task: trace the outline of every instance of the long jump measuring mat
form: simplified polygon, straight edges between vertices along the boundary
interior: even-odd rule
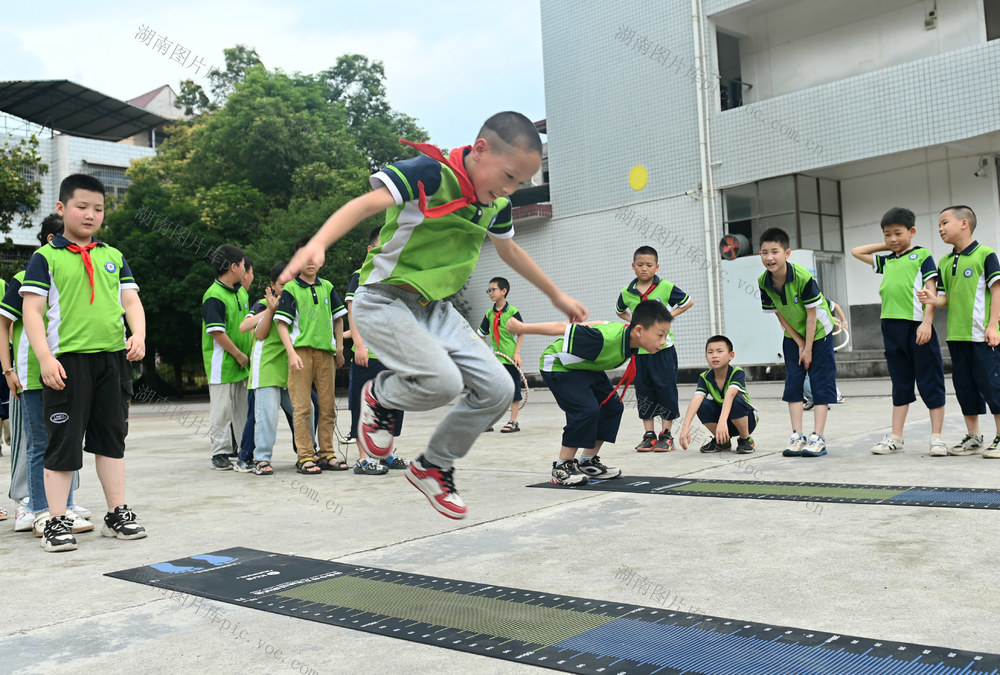
[[[111,573],[107,576],[149,585],[163,593],[191,595],[273,613],[494,658],[574,673],[623,675],[1000,675],[1000,655],[857,637],[680,612],[671,610],[492,585],[272,553],[244,548],[233,548]]]
[[[549,482],[534,484],[529,487],[584,491],[603,491],[666,495],[843,503],[982,509],[1000,510],[1000,490],[987,488],[963,488],[877,485],[806,482],[769,482],[738,480],[712,480],[690,479],[656,476],[624,476],[613,480],[591,481],[581,486],[554,485]]]

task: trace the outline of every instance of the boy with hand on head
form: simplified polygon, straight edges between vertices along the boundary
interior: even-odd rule
[[[757,414],[750,402],[745,373],[742,368],[730,364],[735,356],[732,343],[727,336],[717,335],[709,338],[706,344],[706,359],[711,369],[700,374],[696,391],[683,420],[679,442],[685,451],[691,442],[690,426],[696,414],[701,422],[714,436],[699,450],[703,453],[718,453],[730,445],[732,435],[738,436],[736,452],[740,454],[754,453],[754,441],[750,435],[757,425]]]
[[[359,446],[378,458],[390,455],[393,448],[394,410],[430,410],[447,404],[469,387],[432,434],[425,454],[411,462],[406,476],[443,516],[461,520],[468,511],[454,484],[454,462],[466,454],[478,436],[507,410],[513,396],[512,381],[466,320],[444,298],[458,291],[474,270],[482,243],[488,233],[500,258],[551,298],[552,302],[572,320],[585,320],[587,311],[582,304],[562,293],[514,241],[509,195],[537,171],[541,163],[541,141],[531,120],[515,112],[502,112],[487,120],[473,145],[454,149],[447,158],[434,146],[410,143],[424,155],[398,162],[372,176],[373,191],[346,204],[327,221],[308,245],[298,252],[281,278],[288,279],[305,265],[322,263],[326,249],[366,218],[387,211],[380,246],[368,252],[353,303],[357,327],[388,369],[363,386],[362,414],[357,433]]]
[[[520,350],[523,344],[523,334],[515,338],[506,327],[511,317],[523,322],[517,308],[507,302],[510,286],[508,280],[502,277],[494,277],[489,282],[487,292],[495,304],[487,312],[479,328],[479,334],[491,349],[505,354],[508,358],[496,354],[497,359],[510,375],[514,384],[514,396],[511,406],[511,417],[501,430],[501,434],[521,431],[517,420],[519,409],[518,402],[522,400],[521,389],[521,376],[518,370],[521,364]],[[492,425],[485,431],[493,431]]]
[[[306,263],[298,275],[284,285],[274,317],[278,323],[277,330],[288,356],[288,390],[293,408],[294,433],[298,456],[296,468],[299,473],[313,475],[326,471],[346,471],[348,465],[336,456],[333,445],[333,438],[336,413],[335,371],[344,364],[343,347],[343,317],[347,311],[330,281],[317,277],[319,264]],[[319,457],[314,459],[311,442],[310,416],[311,408],[311,393],[314,385],[318,396],[318,433]],[[302,238],[294,245],[297,252],[307,243]]]
[[[638,400],[638,413],[645,430],[644,436],[635,449],[640,452],[668,452],[674,449],[671,431],[673,420],[680,416],[677,390],[678,364],[676,352],[673,346],[673,332],[669,333],[665,347],[653,354],[641,349],[637,357],[635,387]],[[657,251],[649,246],[641,246],[634,252],[632,267],[637,276],[619,295],[616,306],[617,315],[628,323],[631,319],[631,312],[641,301],[654,300],[662,302],[675,318],[693,306],[693,300],[673,283],[661,280],[657,275],[659,268]],[[662,427],[658,436],[655,430],[655,420],[657,416],[661,417]]]
[[[945,399],[943,364],[939,343],[933,326],[934,304],[922,304],[917,294],[923,289],[930,296],[936,296],[938,272],[929,250],[911,244],[916,233],[914,212],[898,207],[885,212],[880,223],[885,242],[855,247],[851,252],[854,257],[872,266],[876,274],[883,274],[879,289],[881,300],[881,327],[892,388],[892,431],[870,449],[873,454],[885,455],[903,451],[903,429],[910,403],[915,402],[914,383],[929,411],[931,423],[930,456],[947,456],[948,448],[942,437]],[[884,251],[890,251],[892,255],[873,255]]]
[[[605,442],[613,443],[616,439],[624,407],[616,389],[622,388],[622,397],[635,376],[637,354],[642,348],[650,355],[663,348],[668,338],[672,316],[665,305],[657,301],[643,301],[633,308],[631,323],[609,322],[593,322],[587,325],[562,322],[526,324],[514,319],[508,321],[508,330],[517,335],[531,334],[563,336],[544,349],[539,366],[543,378],[566,417],[558,460],[552,463],[551,482],[555,485],[584,485],[589,478],[600,479],[618,478],[621,469],[605,466],[597,454]],[[628,366],[618,386],[614,387],[604,371],[619,367],[627,361]],[[577,449],[581,450],[580,458],[576,459]]]
[[[818,457],[827,454],[824,432],[829,406],[837,401],[836,376],[832,334],[833,326],[826,300],[814,278],[805,267],[788,261],[791,251],[787,233],[778,228],[769,228],[760,235],[760,255],[766,271],[758,278],[763,312],[775,314],[784,331],[782,351],[786,370],[783,400],[787,402],[793,430],[788,445],[783,452],[784,456]],[[814,403],[814,432],[807,437],[801,432],[803,411],[803,384],[807,370],[810,376]]]
[[[145,317],[135,281],[120,251],[93,238],[104,220],[104,184],[90,175],[72,174],[61,182],[56,211],[64,219],[64,232],[32,255],[20,291],[23,301],[23,321],[30,346],[38,358],[47,438],[44,479],[50,517],[45,525],[41,545],[47,552],[77,549],[71,518],[66,515],[67,500],[74,473],[82,467],[83,450],[95,454],[97,473],[105,494],[108,509],[101,535],[123,539],[145,538],[145,529],[136,522],[136,514],[125,504],[125,473],[124,456],[128,409],[132,393],[131,361],[140,361],[145,354]],[[132,334],[126,341],[126,323]]]
[[[354,321],[353,310],[353,298],[359,286],[361,269],[353,273],[349,281],[345,298],[351,330],[353,356],[350,373],[349,406],[352,418],[351,427],[351,437],[356,440],[355,432],[360,418],[361,400],[361,393],[363,386],[386,368],[372,351],[368,349]],[[408,462],[393,452],[381,459],[371,456],[359,445],[359,459],[354,468],[354,473],[361,475],[384,475],[392,469],[407,469]],[[378,226],[369,233],[368,252],[380,245],[380,234],[382,227]],[[395,416],[392,432],[393,438],[398,438],[401,432],[404,411],[393,411]]]
[[[926,288],[917,291],[917,300],[930,306],[947,308],[947,331],[946,342],[951,356],[955,391],[967,428],[966,436],[948,451],[949,455],[962,456],[982,453],[984,458],[1000,458],[1000,361],[998,323],[1000,315],[1000,264],[993,249],[980,244],[972,238],[977,223],[974,211],[964,204],[946,207],[940,214],[938,230],[942,241],[953,246],[953,251],[941,260],[937,271],[940,282],[940,294]],[[979,427],[979,416],[986,412],[986,403],[996,422],[997,434],[988,448],[983,449],[983,436]]]
[[[210,438],[213,470],[229,470],[233,468],[230,459],[234,433],[242,434],[246,424],[248,399],[246,382],[249,374],[250,335],[240,331],[239,326],[249,310],[248,293],[241,285],[246,275],[246,257],[242,250],[233,245],[221,245],[214,251],[211,259],[217,278],[204,294],[202,301],[202,344],[204,365],[208,379],[210,398]]]

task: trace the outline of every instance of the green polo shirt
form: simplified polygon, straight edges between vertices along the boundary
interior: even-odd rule
[[[239,382],[247,378],[249,374],[249,362],[246,367],[241,367],[233,356],[224,350],[212,336],[212,332],[224,332],[239,350],[249,357],[252,344],[252,335],[239,332],[239,325],[249,311],[245,298],[247,294],[240,286],[230,287],[216,279],[203,295],[202,304],[202,339],[203,361],[209,385]]]
[[[124,290],[138,290],[130,269],[121,252],[102,242],[89,251],[93,268],[93,289],[81,254],[71,252],[67,247],[72,243],[60,234],[49,243],[38,249],[30,259],[19,294],[35,293],[46,297],[48,321],[46,328],[47,341],[51,353],[57,357],[64,353],[83,353],[116,352],[125,349],[125,323],[121,295]]]
[[[701,373],[698,380],[696,392],[703,394],[721,406],[724,402],[725,392],[732,388],[737,388],[738,396],[750,405],[750,398],[748,392],[745,373],[741,367],[730,365],[728,371],[724,387],[720,390],[716,380],[714,370],[710,369]]]
[[[25,271],[22,270],[15,275],[9,284],[5,284],[6,288],[3,299],[0,303],[0,313],[12,320],[13,350],[13,365],[24,390],[37,390],[42,389],[39,363],[34,352],[30,347],[24,328],[22,311],[23,305],[23,300],[19,292],[25,277]],[[48,321],[47,317],[42,318],[47,326]]]
[[[513,237],[512,210],[509,199],[502,197],[486,205],[479,204],[469,205],[437,218],[427,218],[419,207],[419,185],[423,185],[428,210],[462,197],[461,187],[453,169],[431,158],[421,155],[389,166],[373,175],[370,180],[373,188],[388,187],[397,205],[387,210],[380,245],[369,251],[360,273],[360,285],[379,283],[413,286],[426,300],[438,300],[458,292],[469,278],[477,263],[482,245],[487,233],[498,239]]]
[[[775,288],[771,273],[766,271],[759,277],[758,283],[761,294],[762,310],[766,313],[780,313],[797,332],[804,338],[806,334],[807,309],[813,307],[817,309],[816,327],[814,341],[822,339],[828,334],[833,332],[832,320],[827,303],[814,278],[804,266],[786,262],[786,280],[780,291]],[[785,330],[784,337],[792,337]]]
[[[488,344],[492,350],[501,352],[512,359],[517,346],[517,337],[511,334],[506,327],[508,321],[512,318],[522,321],[519,311],[512,304],[506,303],[504,309],[498,312],[495,305],[487,311],[478,330],[479,335],[488,339]],[[497,354],[497,358],[500,363],[506,364],[512,362]]]
[[[994,250],[974,241],[960,253],[954,250],[940,261],[938,272],[940,283],[939,293],[947,295],[947,341],[985,342],[986,323],[991,309],[990,287],[1000,279],[1000,265]]]
[[[637,289],[638,279],[634,279],[631,283],[620,292],[616,305],[617,313],[623,313],[627,310],[631,313],[642,300],[657,300],[666,305],[671,313],[675,308],[687,305],[690,301],[690,296],[670,282],[662,280],[655,274],[650,287],[644,295]],[[673,347],[673,330],[668,333],[667,341],[662,349]],[[649,354],[646,350],[640,349],[638,354]]]
[[[254,389],[265,387],[287,387],[288,367],[288,361],[287,354],[276,327],[272,325],[267,337],[262,340],[254,338],[256,328],[249,332],[253,340],[252,353],[250,359],[250,371],[248,389]],[[247,316],[256,316],[267,310],[266,298],[254,304]]]
[[[544,372],[565,372],[576,370],[605,371],[619,367],[636,351],[629,347],[630,333],[629,325],[621,322],[609,322],[592,326],[586,326],[579,324],[568,324],[564,336],[551,344],[544,350],[539,363],[540,370]]]
[[[916,246],[900,255],[893,254],[873,257],[873,268],[875,273],[883,275],[879,290],[881,298],[881,319],[899,319],[917,321],[923,321],[925,307],[917,298],[916,292],[924,288],[927,281],[939,275],[930,252],[926,249]]]
[[[289,334],[295,347],[308,347],[336,353],[336,347],[333,321],[348,313],[330,281],[318,278],[311,285],[297,276],[294,280],[285,284],[275,315],[275,321],[280,321],[289,326]]]

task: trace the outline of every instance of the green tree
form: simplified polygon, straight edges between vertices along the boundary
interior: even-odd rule
[[[42,190],[41,183],[36,179],[48,172],[48,165],[41,162],[38,152],[38,139],[32,135],[25,139],[15,139],[11,136],[4,142],[0,143],[0,232],[6,233],[11,231],[11,224],[17,220],[17,226],[30,227],[30,214],[39,208]]]
[[[215,276],[206,256],[223,242],[239,245],[254,259],[256,282],[250,292],[252,301],[261,298],[271,266],[290,257],[296,240],[311,235],[339,206],[368,191],[373,148],[379,148],[382,165],[413,154],[393,136],[402,124],[407,127],[407,138],[426,139],[426,135],[411,118],[393,111],[385,102],[382,64],[356,60],[357,69],[343,75],[343,81],[362,82],[383,100],[359,113],[360,100],[355,101],[354,123],[347,104],[361,96],[360,90],[346,90],[331,100],[328,74],[308,75],[269,70],[261,65],[254,50],[241,46],[227,51],[226,75],[213,80],[213,94],[219,102],[195,98],[192,110],[205,109],[206,113],[173,124],[156,157],[134,163],[129,173],[132,183],[120,208],[107,216],[105,238],[123,250],[136,275],[147,314],[147,359],[144,370],[148,385],[163,392],[170,387],[154,379],[156,359],[173,365],[173,385],[180,391],[183,368],[192,366],[200,372],[201,297]],[[321,273],[343,294],[349,276],[363,261],[368,231],[383,220],[381,216],[364,223],[330,251]],[[377,115],[380,123],[368,123],[363,114]],[[196,96],[197,85],[186,90]]]

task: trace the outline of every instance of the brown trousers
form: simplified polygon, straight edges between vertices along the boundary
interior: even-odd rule
[[[333,437],[336,412],[335,387],[335,357],[332,352],[308,347],[302,347],[295,350],[303,362],[303,370],[289,368],[288,385],[289,396],[293,407],[293,430],[299,461],[312,460],[312,437],[310,427],[311,399],[311,389],[315,384],[318,400],[318,429],[317,440],[320,457],[330,457],[334,456]]]

